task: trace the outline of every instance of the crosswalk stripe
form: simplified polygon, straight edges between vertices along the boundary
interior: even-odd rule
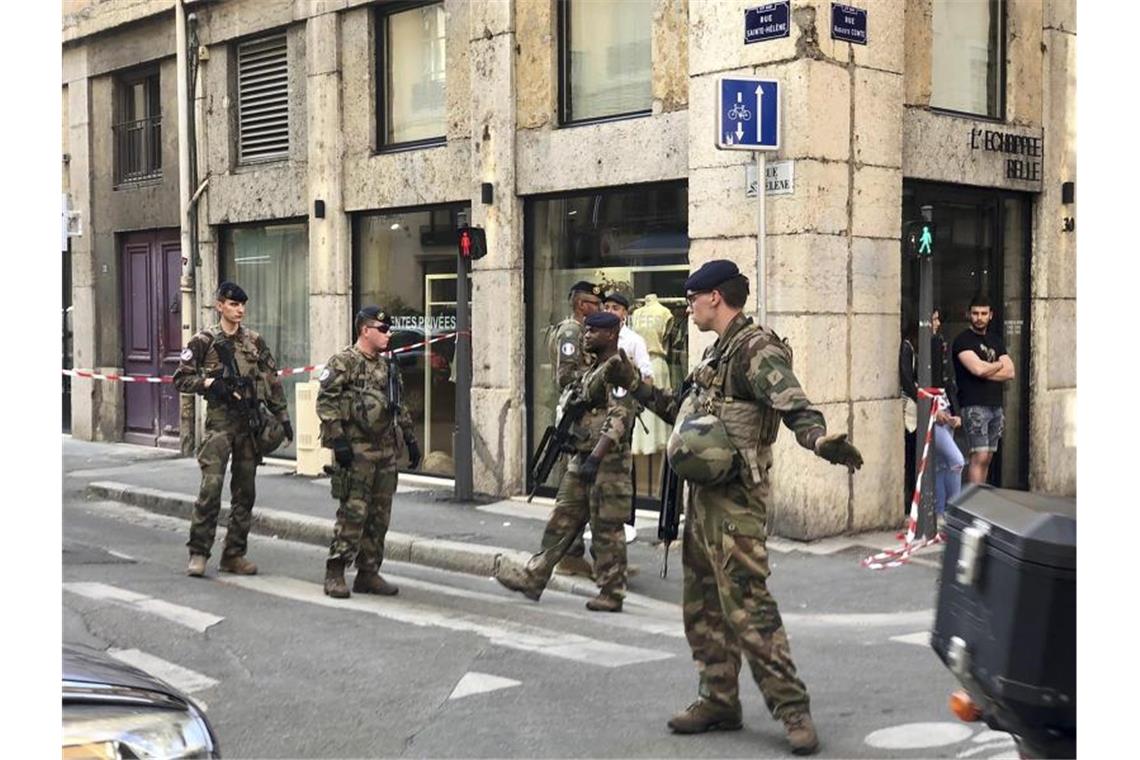
[[[451,610],[439,609],[395,598],[375,599],[360,598],[336,599],[325,596],[320,585],[280,576],[237,576],[221,580],[225,584],[289,599],[335,608],[368,613],[392,620],[417,626],[441,628],[484,636],[493,644],[507,648],[556,657],[586,664],[611,668],[671,658],[673,654],[665,651],[618,644],[585,636]]]
[[[929,646],[931,633],[928,631],[920,631],[920,632],[890,637],[891,641],[922,646]]]
[[[453,700],[477,694],[518,686],[521,682],[510,679],[473,671],[465,674],[453,690],[448,699]]]
[[[225,618],[191,608],[174,604],[138,593],[106,584],[94,582],[70,582],[63,585],[64,590],[87,598],[119,604],[137,609],[143,612],[157,616],[199,632],[204,632],[210,627],[224,620]]]
[[[187,694],[191,694],[217,685],[220,681],[137,649],[117,649],[113,648],[108,650],[108,654],[120,661],[138,668],[164,681]]]

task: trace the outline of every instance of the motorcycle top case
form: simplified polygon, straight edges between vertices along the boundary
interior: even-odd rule
[[[997,711],[1023,725],[1075,731],[1076,707],[1076,535],[1075,500],[983,486],[969,486],[947,509],[946,522],[947,539],[941,572],[938,602],[931,645],[946,665],[971,692],[989,701]]]

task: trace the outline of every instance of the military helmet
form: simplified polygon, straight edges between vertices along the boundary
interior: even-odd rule
[[[737,460],[737,452],[722,421],[713,414],[695,412],[679,419],[674,427],[667,444],[667,454],[669,462],[675,473],[681,478],[698,484],[709,485],[726,482],[735,474]]]
[[[262,420],[262,428],[258,438],[258,447],[262,456],[268,455],[280,447],[284,440],[285,434],[283,424],[261,403],[260,415]]]

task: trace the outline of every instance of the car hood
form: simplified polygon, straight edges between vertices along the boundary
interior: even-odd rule
[[[139,669],[116,660],[96,650],[80,647],[65,645],[62,649],[62,677],[64,682],[98,684],[129,690],[137,690],[157,693],[183,702],[187,699],[176,689]]]

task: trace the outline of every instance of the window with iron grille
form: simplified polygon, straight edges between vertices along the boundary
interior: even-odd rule
[[[114,142],[114,181],[116,186],[129,183],[162,178],[161,109],[159,75],[157,71],[151,71],[138,72],[118,77],[115,84],[115,91],[113,136]]]
[[[239,43],[237,52],[238,150],[239,163],[244,163],[285,158],[289,151],[289,94],[286,35],[280,35]]]

